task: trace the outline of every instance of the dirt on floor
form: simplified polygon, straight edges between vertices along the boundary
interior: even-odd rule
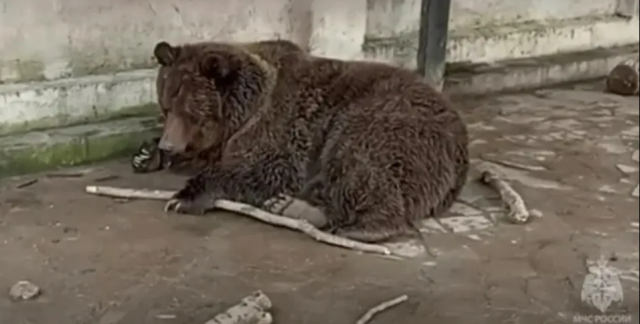
[[[113,199],[84,194],[85,186],[95,184],[142,188],[179,189],[185,178],[167,173],[132,175],[126,160],[3,180],[0,195],[0,324],[201,324],[257,289],[272,297],[275,324],[353,324],[368,308],[406,293],[409,300],[376,316],[369,324],[572,323],[638,323],[638,111],[638,98],[603,94],[598,84],[519,93],[458,102],[471,131],[474,170],[464,193],[447,217],[422,224],[432,256],[416,248],[413,257],[400,260],[323,245],[301,234],[267,225],[237,214],[220,212],[204,217],[178,216],[162,212],[163,202]],[[515,225],[504,221],[505,210],[494,193],[475,180],[479,170],[489,168],[509,181],[522,196],[535,217],[527,224]],[[11,285],[26,279],[41,288],[42,293],[32,300],[14,301],[8,296]],[[416,246],[408,243],[400,248],[407,250]]]

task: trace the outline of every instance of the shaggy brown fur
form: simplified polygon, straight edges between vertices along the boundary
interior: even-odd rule
[[[200,148],[203,146],[198,143],[191,143],[185,152],[174,154],[158,147],[160,137],[156,137],[142,143],[135,154],[131,158],[131,166],[134,173],[149,173],[167,169],[173,172],[192,174],[196,173],[215,162],[219,157],[219,147],[212,147],[205,151],[199,151],[193,148]],[[303,54],[304,50],[297,45],[289,41],[279,40],[268,40],[250,43],[237,44],[252,53],[273,62],[277,62],[284,56],[294,53]],[[156,83],[158,94],[164,86],[165,79],[170,68],[161,64]],[[164,122],[166,110],[162,110],[161,121]]]
[[[414,230],[413,221],[439,215],[450,207],[464,185],[468,170],[467,129],[459,115],[441,95],[413,72],[378,63],[344,61],[314,57],[298,52],[265,55],[252,49],[251,44],[199,43],[173,47],[163,41],[156,46],[155,54],[163,69],[158,79],[159,101],[167,117],[160,148],[177,153],[184,152],[196,142],[198,151],[214,150],[220,153],[214,163],[186,184],[167,205],[167,209],[186,214],[202,214],[213,207],[215,199],[229,199],[259,206],[272,197],[285,194],[304,200],[321,209],[329,222],[329,230],[347,238],[369,242],[382,241]]]

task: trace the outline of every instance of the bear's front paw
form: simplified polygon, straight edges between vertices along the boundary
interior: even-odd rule
[[[206,212],[207,208],[203,203],[203,199],[199,199],[189,190],[189,186],[178,192],[166,203],[165,208],[165,212],[175,212],[181,214],[202,215]]]
[[[164,208],[165,212],[175,212],[179,214],[197,215],[201,215],[205,214],[206,210],[205,206],[203,206],[196,201],[192,200],[185,199],[173,198],[167,202]]]

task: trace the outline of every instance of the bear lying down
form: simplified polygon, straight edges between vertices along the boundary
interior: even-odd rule
[[[378,242],[416,231],[413,221],[439,215],[449,209],[464,185],[468,169],[467,129],[459,115],[442,96],[413,72],[379,63],[344,61],[310,56],[288,41],[266,41],[246,44],[202,43],[172,46],[163,41],[155,46],[154,54],[161,66],[157,81],[159,102],[165,118],[165,128],[158,147],[173,154],[211,152],[206,168],[188,181],[165,207],[180,214],[202,214],[214,207],[215,199],[228,199],[261,207],[269,198],[284,194],[303,200],[320,209],[327,219],[328,225],[323,229],[344,237],[365,242]]]

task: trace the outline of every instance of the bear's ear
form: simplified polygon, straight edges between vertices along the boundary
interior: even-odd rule
[[[164,66],[173,64],[178,56],[180,48],[176,47],[172,47],[168,42],[163,41],[155,45],[154,51],[154,55],[159,63]]]
[[[235,71],[240,67],[238,58],[233,56],[231,53],[221,52],[212,52],[214,53],[209,53],[201,59],[199,68],[200,66],[201,73],[206,76],[213,79],[221,79],[227,77]]]

